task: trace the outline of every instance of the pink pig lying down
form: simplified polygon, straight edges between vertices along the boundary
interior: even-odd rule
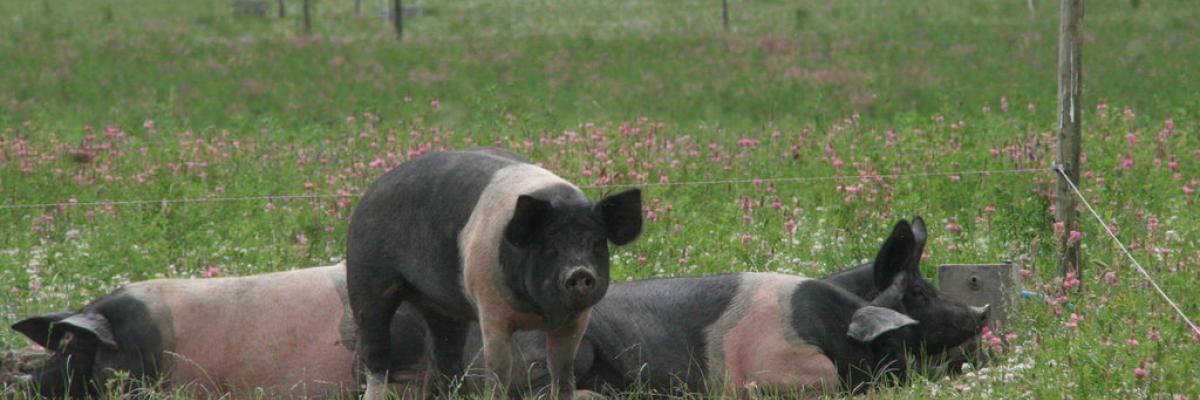
[[[354,371],[354,326],[346,298],[343,264],[243,277],[204,279],[163,279],[132,283],[83,307],[80,311],[40,315],[15,323],[13,328],[54,353],[48,363],[31,378],[35,391],[48,397],[85,397],[95,394],[112,378],[126,372],[141,386],[159,383],[172,390],[182,389],[203,396],[218,395],[284,397],[342,397],[358,389]]]

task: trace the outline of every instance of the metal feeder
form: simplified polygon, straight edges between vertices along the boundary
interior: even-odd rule
[[[938,271],[940,289],[946,297],[974,307],[990,304],[988,326],[995,335],[1004,335],[1001,329],[1008,320],[1008,313],[1019,292],[1019,272],[1016,265],[1008,262],[1001,264],[948,264],[940,265]],[[979,348],[979,340],[971,340],[946,352],[948,372],[954,373],[961,372],[963,362],[970,362],[978,366],[989,364],[991,357],[987,350]]]
[[[991,305],[989,312],[989,326],[998,336],[1007,319],[1010,308],[1019,292],[1019,284],[1020,276],[1016,265],[1008,262],[1001,264],[943,264],[938,267],[938,280],[940,289],[945,296],[971,306]]]

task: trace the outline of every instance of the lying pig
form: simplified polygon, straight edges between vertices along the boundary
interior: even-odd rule
[[[866,273],[855,273],[868,279],[875,296],[870,302],[833,283],[861,288],[856,279],[822,281],[771,273],[740,273],[714,276],[656,279],[614,284],[605,300],[596,305],[578,351],[574,370],[581,389],[600,390],[605,387],[627,390],[638,387],[672,393],[711,390],[713,381],[722,383],[718,387],[746,388],[754,386],[782,391],[845,389],[861,392],[886,373],[894,373],[903,379],[910,360],[908,354],[937,354],[977,336],[986,317],[986,308],[974,309],[940,297],[936,289],[920,275],[918,266],[924,235],[923,223],[918,218],[914,227],[900,220]],[[517,335],[517,347],[525,358],[517,362],[525,376],[514,380],[535,388],[545,383],[544,356],[537,345],[545,339],[539,332]],[[410,329],[393,333],[396,342],[409,344],[399,349],[398,358],[417,359],[424,352],[418,320],[394,325]],[[478,333],[468,339],[468,356],[478,350]]]
[[[606,294],[609,277],[609,243],[620,246],[636,239],[642,228],[641,194],[637,188],[614,194],[593,203],[577,186],[508,152],[491,149],[433,153],[407,161],[379,178],[362,197],[352,215],[347,242],[347,289],[361,339],[362,359],[368,370],[366,399],[375,400],[383,397],[391,353],[389,324],[399,305],[408,303],[420,312],[431,333],[435,368],[441,375],[456,376],[462,372],[462,351],[470,322],[478,321],[482,334],[487,371],[507,386],[512,368],[512,336],[516,331],[544,330],[552,385],[561,399],[574,395],[574,383],[570,372],[582,332],[586,329],[590,308]]]
[[[167,388],[183,388],[209,395],[229,393],[246,394],[253,388],[270,397],[322,397],[339,395],[357,388],[354,370],[354,329],[346,297],[343,264],[245,277],[204,279],[163,279],[133,283],[86,305],[80,311],[40,315],[18,322],[11,327],[55,354],[32,379],[33,387],[46,397],[81,397],[95,395],[106,382],[123,371],[143,384],[163,383]]]
[[[879,294],[874,276],[874,264],[869,262],[833,274],[821,279],[824,281],[840,287],[868,301],[874,300]],[[962,366],[965,362],[979,363],[987,361],[987,354],[979,350],[977,341],[968,341],[943,353],[940,362],[931,361],[929,365],[921,366],[932,368],[926,372],[936,375],[961,372]],[[927,233],[923,219],[918,216],[913,218],[912,225],[913,232],[917,245],[917,253],[923,254]],[[904,271],[916,279],[924,280],[917,264],[911,264],[911,270]]]

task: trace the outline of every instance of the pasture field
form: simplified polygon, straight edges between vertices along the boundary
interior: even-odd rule
[[[364,16],[355,17],[351,0],[315,0],[313,33],[303,34],[298,1],[287,1],[287,17],[243,15],[227,1],[0,1],[0,320],[6,325],[31,314],[75,308],[125,283],[152,278],[240,275],[327,264],[343,257],[347,225],[355,201],[375,177],[412,156],[441,149],[494,145],[514,150],[598,195],[627,185],[645,185],[648,222],[642,239],[613,253],[614,280],[758,270],[818,276],[872,258],[894,220],[921,214],[931,225],[924,271],[933,278],[938,264],[1013,261],[1022,266],[1022,288],[1045,296],[1018,301],[1013,320],[987,344],[1000,352],[995,363],[954,378],[923,379],[870,394],[887,398],[1200,398],[1200,338],[1161,301],[1087,212],[1079,215],[1085,262],[1081,282],[1056,278],[1057,241],[1052,209],[1058,2],[992,1],[890,1],[730,0],[731,31],[722,30],[718,0],[406,1],[417,8],[400,43],[381,14],[383,1],[366,0]],[[1200,207],[1200,3],[1188,0],[1141,1],[1088,1],[1084,26],[1084,165],[1080,188],[1135,256],[1191,318],[1200,319]],[[2,329],[0,350],[29,346],[21,335]],[[321,197],[267,200],[267,195],[308,195]]]

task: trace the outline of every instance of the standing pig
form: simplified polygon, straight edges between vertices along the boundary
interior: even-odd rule
[[[883,373],[892,372],[903,378],[912,354],[935,355],[977,336],[986,317],[986,308],[975,309],[944,299],[918,272],[924,228],[899,221],[865,276],[876,287],[873,301],[866,300],[830,282],[772,273],[741,273],[711,276],[643,280],[613,285],[607,297],[594,307],[574,368],[582,388],[597,390],[607,386],[622,390],[641,387],[660,392],[691,392],[705,390],[714,380],[736,389],[758,386],[786,392],[837,387],[859,392],[871,386]],[[530,343],[540,343],[540,334],[528,333],[519,337],[525,359],[517,364],[530,375],[521,379],[535,388],[546,382],[540,361],[546,356]],[[400,352],[418,354],[422,351],[410,328]],[[397,323],[396,327],[411,327],[411,323]]]
[[[619,246],[635,240],[642,228],[641,191],[634,189],[606,197],[594,204],[576,187],[544,169],[530,164],[513,154],[493,149],[430,154],[407,162],[380,177],[364,195],[353,214],[348,237],[347,268],[348,293],[361,340],[361,356],[368,370],[366,398],[376,400],[384,396],[390,351],[389,321],[401,302],[417,307],[431,334],[434,366],[440,374],[451,377],[461,375],[463,347],[469,321],[479,321],[487,370],[505,387],[510,383],[513,332],[538,329],[547,332],[546,344],[552,385],[559,397],[571,396],[575,385],[571,367],[592,306],[606,294],[609,277],[609,242]]]
[[[161,382],[169,388],[180,388],[210,395],[229,393],[243,395],[259,387],[268,397],[281,396],[327,397],[357,389],[354,377],[353,326],[344,287],[344,268],[341,264],[245,277],[202,279],[162,279],[133,283],[86,305],[79,311],[40,315],[18,322],[11,327],[55,354],[31,381],[40,394],[49,397],[82,397],[96,395],[108,380],[125,373],[140,383],[151,384]]]

